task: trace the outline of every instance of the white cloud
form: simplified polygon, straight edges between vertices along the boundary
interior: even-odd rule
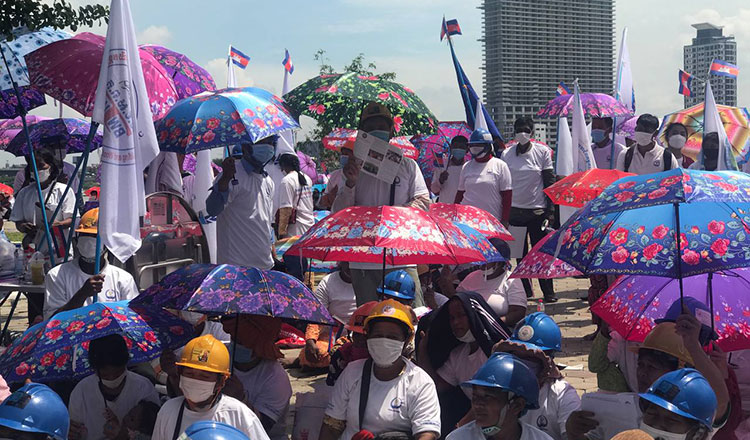
[[[166,25],[152,25],[137,33],[136,37],[138,44],[152,44],[165,45],[172,40],[172,34]]]

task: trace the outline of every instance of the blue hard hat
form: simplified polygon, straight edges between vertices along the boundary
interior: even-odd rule
[[[45,385],[37,383],[30,383],[21,387],[0,404],[0,425],[17,431],[46,434],[56,440],[67,440],[69,427],[69,413],[62,399],[51,389]]]
[[[523,344],[532,349],[538,349],[544,351],[561,351],[561,332],[559,327],[554,320],[543,312],[535,312],[527,316],[517,324],[509,341],[511,341]]]
[[[414,300],[415,296],[415,282],[407,272],[403,270],[396,270],[386,274],[384,282],[384,289],[382,286],[377,288],[377,291],[382,294],[387,295],[390,297],[408,300]]]
[[[184,433],[179,439],[182,440],[249,440],[245,434],[234,427],[224,423],[212,421],[200,421],[194,423],[187,428]]]
[[[643,399],[659,406],[673,413],[689,419],[697,421],[711,429],[715,412],[717,408],[717,398],[712,388],[703,375],[693,368],[684,368],[664,374],[652,384],[646,392],[638,395]]]
[[[496,388],[511,392],[515,395],[523,397],[526,403],[525,409],[538,409],[539,386],[535,375],[522,361],[513,355],[501,352],[495,352],[481,368],[476,373],[471,380],[464,382],[461,386],[470,386],[474,385],[483,387]]]
[[[470,144],[492,144],[493,140],[491,133],[487,130],[483,128],[477,128],[471,133],[470,138],[468,142]]]
[[[685,296],[682,300],[693,316],[695,316],[701,323],[701,329],[699,335],[699,340],[701,345],[705,346],[709,344],[711,340],[717,340],[719,337],[711,326],[712,315],[708,306],[696,298]],[[682,314],[682,304],[680,298],[674,301],[665,314],[664,318],[654,320],[658,324],[664,322],[676,322],[678,316]]]

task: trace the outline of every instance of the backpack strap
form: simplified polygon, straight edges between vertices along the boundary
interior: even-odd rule
[[[665,148],[664,148],[662,161],[663,159],[663,171],[667,171],[671,169],[672,160],[672,153],[670,152]]]
[[[624,168],[623,172],[629,172],[629,169],[633,159],[634,151],[636,147],[632,147],[628,148],[625,155]]]
[[[373,361],[370,357],[365,361],[362,372],[360,395],[359,398],[359,429],[362,430],[364,417],[368,399],[372,369]]]

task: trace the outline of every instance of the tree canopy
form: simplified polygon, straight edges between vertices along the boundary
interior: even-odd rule
[[[81,26],[93,26],[95,21],[99,23],[108,19],[109,7],[98,4],[87,5],[76,7],[64,0],[55,0],[50,4],[37,0],[12,0],[0,2],[0,35],[8,39],[13,39],[12,31],[16,28],[25,26],[31,30],[36,30],[46,27],[52,27],[56,29],[71,28],[74,32]]]

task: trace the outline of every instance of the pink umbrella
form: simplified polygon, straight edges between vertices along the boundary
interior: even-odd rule
[[[539,250],[550,238],[554,234],[550,233],[537,243],[520,262],[512,274],[510,278],[559,278],[580,276],[583,274],[567,263],[543,252]]]
[[[317,182],[317,178],[316,163],[308,156],[299,150],[297,153],[300,163],[300,171],[304,173],[311,178],[312,182]]]
[[[31,82],[35,87],[86,116],[92,115],[102,59],[106,40],[101,36],[85,32],[72,38],[51,43],[32,52],[25,57]],[[141,48],[139,52],[154,121],[165,115],[179,98],[172,78],[153,56]]]
[[[430,206],[429,213],[431,216],[445,219],[454,222],[465,224],[488,238],[499,238],[506,241],[512,241],[514,238],[498,219],[486,211],[469,205],[439,203],[435,203]]]
[[[323,138],[322,142],[325,148],[335,151],[340,151],[342,147],[353,149],[356,138],[357,130],[341,128],[337,128]],[[409,139],[408,135],[390,138],[389,144],[400,147],[403,152],[404,156],[415,160],[419,157],[419,152]]]

